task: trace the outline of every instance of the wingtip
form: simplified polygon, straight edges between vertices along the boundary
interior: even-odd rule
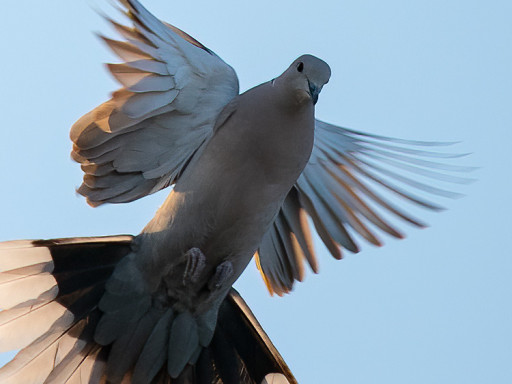
[[[86,199],[86,203],[93,208],[95,208],[104,203],[102,202],[96,202],[92,201],[88,198],[84,189],[87,188],[84,184],[81,184],[80,187],[75,188],[75,193],[76,197],[80,198],[85,197]]]
[[[475,182],[479,180],[475,178],[465,178],[461,179],[461,180],[459,184],[468,185],[475,183]]]
[[[452,199],[457,200],[462,198],[466,196],[465,194],[460,193],[456,192],[452,192],[448,197]]]
[[[458,141],[449,141],[443,142],[445,141],[437,142],[431,142],[437,146],[449,146],[461,144],[463,142],[460,140]]]
[[[342,260],[344,256],[343,252],[339,249],[338,248],[338,252],[332,253],[333,257],[337,260]]]
[[[90,207],[95,208],[96,208],[104,204],[106,202],[102,201],[93,201],[82,192],[80,190],[81,187],[80,187],[75,190],[77,196],[84,197],[86,198],[86,202]]]
[[[101,41],[101,43],[106,44],[106,45],[109,49],[113,49],[112,48],[111,44],[115,44],[116,42],[120,42],[120,41],[110,38],[98,31],[92,31],[93,35]]]
[[[430,226],[426,223],[422,222],[418,222],[416,226],[420,229],[425,229],[429,227]],[[404,237],[405,239],[405,236]]]
[[[100,32],[98,31],[93,31],[92,33],[95,37],[99,39],[101,43],[106,44],[108,47],[108,41],[112,40],[107,37]]]
[[[102,18],[104,19],[108,18],[108,17],[105,12],[98,7],[97,4],[89,0],[88,2],[88,6],[90,7],[92,11]]]
[[[384,242],[382,240],[378,239],[375,239],[378,241],[370,243],[377,247],[379,247],[379,248],[384,246]]]
[[[125,10],[124,10],[120,7],[118,3],[120,3],[125,7],[127,8],[127,4],[126,6],[125,3],[127,1],[121,0],[107,0],[107,1],[110,5],[110,6],[118,11],[123,14],[125,14]]]

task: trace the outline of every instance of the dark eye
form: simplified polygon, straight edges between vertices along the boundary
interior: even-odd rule
[[[303,72],[304,66],[303,62],[299,62],[297,66],[297,71],[299,72]]]

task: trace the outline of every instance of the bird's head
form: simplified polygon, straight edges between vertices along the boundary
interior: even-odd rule
[[[299,103],[302,103],[311,100],[315,105],[322,87],[329,81],[331,73],[329,65],[322,60],[312,55],[302,55],[294,61],[286,71],[278,78],[280,85],[285,87],[292,91],[296,96]]]

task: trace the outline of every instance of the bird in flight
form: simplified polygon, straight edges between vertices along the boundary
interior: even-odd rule
[[[172,186],[169,196],[139,235],[5,242],[0,244],[0,350],[21,349],[15,358],[0,370],[1,383],[297,383],[294,377],[243,300],[231,287],[254,256],[269,292],[282,295],[291,291],[295,282],[304,279],[306,263],[316,273],[319,265],[312,244],[312,227],[335,259],[342,259],[342,251],[359,252],[355,235],[379,247],[378,231],[399,239],[404,235],[384,216],[383,211],[420,228],[424,224],[386,198],[386,192],[433,211],[442,207],[410,191],[456,198],[457,194],[417,180],[417,176],[458,183],[469,180],[455,174],[471,169],[438,161],[459,156],[428,149],[451,143],[410,141],[368,134],[326,123],[315,118],[315,104],[332,71],[324,61],[311,55],[300,56],[279,76],[240,94],[236,72],[216,54],[183,31],[156,18],[136,0],[116,0],[130,27],[107,18],[124,40],[102,39],[122,61],[107,67],[122,87],[106,102],[80,118],[71,128],[72,158],[80,164],[85,176],[78,191],[92,207],[108,203],[127,203]]]

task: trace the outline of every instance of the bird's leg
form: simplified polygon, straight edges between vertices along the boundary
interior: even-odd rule
[[[208,287],[210,291],[215,291],[223,287],[224,283],[232,277],[234,271],[233,264],[229,261],[225,261],[218,265],[216,269],[215,273],[211,278],[208,283]]]
[[[183,285],[187,285],[190,283],[196,283],[199,279],[203,271],[206,264],[206,257],[199,248],[191,248],[185,253],[186,265],[185,271],[183,277]]]

